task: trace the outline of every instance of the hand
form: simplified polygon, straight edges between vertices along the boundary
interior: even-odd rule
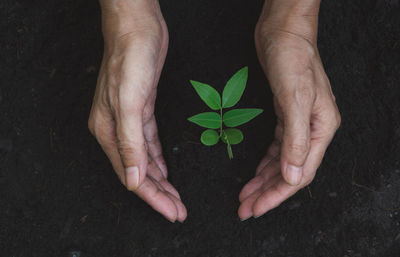
[[[95,137],[110,160],[115,171],[123,184],[172,222],[185,220],[187,212],[176,189],[167,180],[167,168],[163,158],[154,115],[154,108],[157,86],[166,55],[168,44],[168,31],[157,2],[152,0],[140,1],[141,0],[123,1],[101,1],[103,17],[103,31],[105,43],[105,50],[88,124],[91,132]]]
[[[280,205],[284,201],[301,189],[311,183],[320,164],[327,148],[340,124],[340,115],[330,85],[319,56],[316,44],[316,32],[314,37],[307,37],[312,34],[299,34],[298,30],[290,31],[290,29],[272,26],[261,19],[257,25],[255,38],[258,57],[269,80],[274,96],[274,106],[278,120],[275,132],[275,138],[268,150],[266,155],[261,161],[256,171],[256,176],[244,186],[239,197],[241,204],[238,211],[239,217],[244,220],[252,216],[257,217]]]

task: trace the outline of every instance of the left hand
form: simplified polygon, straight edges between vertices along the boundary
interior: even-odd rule
[[[156,97],[158,83],[168,48],[168,31],[157,0],[123,0],[117,1],[101,0],[102,14],[102,29],[104,37],[104,55],[88,124],[90,130],[97,140],[110,160],[115,171],[122,183],[128,190],[132,191],[171,222],[179,221],[183,222],[187,216],[187,211],[177,191],[167,180],[168,172],[162,153],[161,145],[158,136],[156,121],[154,114],[154,105]]]
[[[268,150],[266,155],[261,161],[256,172],[256,176],[245,185],[240,194],[239,199],[241,203],[238,212],[240,218],[244,220],[250,217],[257,217],[280,205],[284,201],[301,189],[311,183],[322,160],[326,150],[340,124],[341,119],[329,81],[325,73],[318,51],[315,39],[284,29],[269,27],[265,22],[259,21],[256,30],[256,46],[259,59],[269,80],[274,97],[274,105],[278,120],[275,132],[275,138]]]

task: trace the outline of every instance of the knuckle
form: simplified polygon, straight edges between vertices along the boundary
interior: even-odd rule
[[[342,120],[341,116],[339,112],[337,112],[335,116],[335,126],[336,130],[339,129],[339,128],[341,124]]]
[[[131,155],[135,153],[134,146],[133,148],[132,144],[125,141],[121,141],[119,140],[117,144],[117,147],[118,151],[122,157]]]
[[[288,145],[288,148],[287,146],[289,156],[293,156],[291,158],[294,163],[292,164],[301,165],[308,153],[309,148],[309,144],[308,142],[300,143],[293,142]]]
[[[96,115],[90,115],[89,119],[88,120],[88,128],[91,134],[97,139],[101,138],[101,126],[99,124],[98,119],[94,116]]]
[[[148,136],[146,136],[146,141],[150,144],[155,144],[159,142],[159,139],[157,134],[152,134]]]
[[[154,113],[154,105],[146,105],[143,109],[142,114],[143,112],[143,120],[146,122],[150,120],[152,117],[153,119]]]
[[[91,134],[95,136],[95,129],[94,122],[92,116],[90,116],[88,120],[88,128]]]
[[[330,114],[329,122],[326,124],[329,124],[329,127],[327,129],[328,132],[330,132],[330,134],[334,134],[339,128],[341,124],[341,116],[339,112],[337,111],[333,112],[335,113]]]
[[[307,150],[308,148],[306,144],[302,143],[291,143],[288,145],[288,149],[291,153],[299,155],[301,155],[308,151]]]

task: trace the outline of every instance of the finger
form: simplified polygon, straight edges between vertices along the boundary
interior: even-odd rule
[[[167,181],[160,183],[171,196],[166,196],[162,189],[149,179],[145,179],[144,184],[145,184],[141,189],[134,192],[154,209],[160,213],[173,223],[177,219],[181,221],[185,220],[186,214],[186,210],[182,203],[178,203],[175,199],[178,199],[173,195],[177,193],[175,189],[175,192],[171,189],[172,185],[170,187],[166,186]],[[122,163],[120,155],[117,149],[117,144],[110,142],[108,143],[104,140],[99,140],[102,147],[104,151],[110,160],[114,169],[119,177],[121,182],[125,185],[126,182],[125,177],[124,167]],[[163,179],[160,171],[158,176]],[[152,172],[154,176],[155,172]],[[170,197],[173,196],[174,198]]]
[[[270,180],[272,184],[265,183],[263,186],[264,193],[254,202],[253,211],[255,217],[260,216],[274,208],[278,206],[284,201],[293,195],[299,190],[309,184],[313,179],[315,175],[316,171],[321,163],[326,150],[331,140],[330,136],[326,137],[312,140],[311,145],[311,149],[305,164],[304,167],[304,179],[300,185],[296,186],[289,185],[284,179],[280,179],[276,181]]]
[[[161,180],[165,179],[165,178],[162,173],[158,167],[153,161],[150,156],[147,168],[147,175],[152,177],[153,179],[157,181],[161,181]]]
[[[167,168],[165,161],[163,157],[161,144],[158,135],[158,133],[156,121],[154,115],[152,115],[152,116],[148,122],[144,125],[144,134],[145,138],[148,148],[149,153],[152,159],[156,164],[161,171],[164,177],[167,178],[168,173]]]
[[[125,179],[125,175],[124,168],[122,164],[119,152],[118,153],[117,140],[115,134],[115,124],[111,116],[107,113],[102,112],[102,115],[99,114],[98,110],[93,110],[92,125],[91,132],[93,133],[101,147],[107,156],[111,163],[115,172],[119,178],[122,184],[126,186]]]
[[[268,149],[267,153],[263,159],[260,162],[256,170],[256,175],[258,175],[263,169],[268,164],[279,155],[280,149],[280,145],[279,141],[275,139],[272,143]]]
[[[255,191],[247,198],[240,204],[238,211],[238,215],[239,217],[242,221],[247,219],[253,216],[253,205],[257,198],[261,195],[262,191],[263,190],[259,189]]]
[[[276,159],[272,161],[261,171],[260,176],[262,176],[264,180],[264,181],[268,181],[271,178],[275,176],[280,173],[280,160],[278,159]]]
[[[275,140],[277,140],[280,145],[282,143],[283,133],[283,123],[279,118],[277,121],[277,125],[275,131],[275,136],[274,134]]]
[[[335,113],[335,108],[330,109],[326,106],[323,110],[324,111],[316,113],[313,118],[313,123],[311,126],[311,147],[310,152],[307,158],[304,175],[305,175],[304,179],[310,182],[314,176],[316,171],[321,163],[328,147],[336,131],[340,125],[340,116],[336,111]]]
[[[155,210],[161,214],[170,221],[175,222],[178,217],[178,210],[174,201],[174,200],[169,197],[166,193],[162,191],[150,177],[146,177],[136,190],[135,193],[142,199],[146,202]]]
[[[143,182],[146,176],[147,162],[148,155],[145,142],[143,128],[143,121],[145,106],[153,90],[156,73],[158,51],[160,50],[145,44],[132,44],[127,51],[121,70],[121,75],[118,95],[112,97],[114,102],[111,104],[116,122],[116,133],[118,140],[118,147],[125,170],[126,176],[126,184],[129,189],[134,190]]]
[[[255,215],[260,215],[276,207],[299,190],[311,182],[315,175],[315,173],[321,162],[332,137],[328,135],[324,137],[311,140],[311,145],[309,153],[306,161],[304,165],[304,180],[301,185],[295,187],[285,184],[285,180],[280,180],[278,184],[271,189],[265,192],[256,202],[254,207]],[[265,185],[262,187],[267,187],[267,188],[272,186]]]
[[[178,199],[181,200],[181,198],[178,192],[166,179],[163,179],[159,181],[159,182],[167,192],[168,192]]]
[[[126,180],[124,167],[121,161],[120,155],[117,148],[117,146],[114,142],[114,144],[110,144],[106,145],[107,144],[101,145],[101,146],[103,150],[106,154],[112,165],[114,170],[118,177],[121,183],[126,187]]]
[[[299,89],[295,89],[290,92],[286,96],[282,97],[281,104],[283,112],[283,135],[281,149],[281,168],[284,179],[291,185],[296,185],[300,184],[303,174],[304,164],[308,155],[310,147],[310,122],[313,98],[307,90]]]
[[[292,186],[285,181],[281,176],[280,179],[277,181],[261,194],[255,201],[252,208],[253,213],[256,218],[262,215],[268,211],[278,206],[285,200],[294,194],[303,187],[299,186]]]
[[[160,181],[153,180],[154,184],[165,194],[174,202],[177,212],[177,220],[181,222],[182,222],[186,219],[187,213],[186,207],[183,205],[182,201],[169,192],[169,191],[162,185],[167,183],[162,183],[163,181],[166,182],[166,181],[167,180],[163,179]]]
[[[264,182],[264,179],[260,176],[256,176],[245,185],[241,191],[239,195],[239,201],[242,202],[250,195],[262,186]]]
[[[116,131],[118,143],[118,150],[125,170],[126,186],[128,189],[133,191],[145,180],[148,160],[148,156],[143,133],[142,110],[143,112],[141,101],[135,102],[135,97],[132,103],[121,103],[122,106],[120,111],[116,115]]]
[[[315,173],[321,162],[325,153],[326,148],[329,143],[327,143],[327,140],[322,141],[314,141],[311,148],[310,153],[304,166],[304,180],[302,184],[295,186],[290,185],[282,178],[276,179],[278,180],[271,179],[269,183],[265,183],[262,187],[264,193],[258,197],[258,199],[254,201],[253,212],[255,217],[258,217],[280,205],[282,202],[286,200],[293,195],[299,190],[311,182],[315,175]]]
[[[166,180],[159,168],[155,164],[152,160],[151,162],[149,162],[147,169],[147,175],[154,179],[155,180],[159,183],[160,183],[164,190],[168,191],[170,193],[176,197],[176,198],[181,199],[179,194],[177,190]]]
[[[145,184],[141,189],[134,192],[154,209],[159,212],[169,220],[173,223],[178,217],[185,216],[183,215],[178,215],[178,209],[174,200],[167,196],[163,195],[163,190],[158,186],[150,179],[145,179],[144,184]],[[99,143],[108,157],[111,162],[113,167],[116,172],[122,183],[126,186],[125,174],[125,170],[121,160],[120,154],[117,148],[117,143],[114,141],[108,138],[103,130],[99,130],[97,135]],[[160,171],[158,171],[159,175],[157,176],[161,179],[164,179]],[[152,169],[152,175],[156,177],[154,170],[156,169]],[[106,126],[101,127],[106,129]],[[181,207],[178,208],[182,209]]]
[[[304,173],[304,179],[306,183],[311,181],[314,177],[316,172],[322,161],[326,151],[332,139],[333,135],[334,134],[330,135],[326,135],[325,137],[316,139],[311,139],[311,149],[304,168],[305,172]]]
[[[264,168],[256,177],[246,184],[239,195],[239,200],[242,201],[246,198],[256,190],[263,184],[267,182],[278,174],[280,173],[280,164],[279,160],[273,160],[265,167]],[[262,183],[259,182],[262,181]]]
[[[172,199],[176,207],[177,211],[177,219],[179,222],[183,222],[187,217],[187,210],[186,208],[180,199],[179,199],[174,195],[167,191],[168,192],[166,192],[170,199]]]
[[[246,215],[250,215],[250,212],[253,216],[254,214],[254,205],[257,200],[260,196],[261,195],[270,188],[275,185],[280,181],[278,180],[282,180],[282,177],[280,173],[279,173],[272,177],[267,181],[266,181],[256,190],[245,199],[243,201],[240,207],[238,208],[245,208],[239,213],[243,214],[247,214],[244,216],[249,217]]]

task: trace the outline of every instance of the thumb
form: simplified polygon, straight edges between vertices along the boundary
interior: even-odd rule
[[[128,108],[124,110],[121,110],[116,121],[118,149],[125,171],[125,184],[128,190],[135,191],[144,180],[146,176],[148,158],[143,131],[142,108]]]
[[[283,134],[281,152],[281,165],[282,175],[286,182],[294,186],[300,184],[302,179],[304,165],[310,150],[310,126],[311,110],[312,106],[311,103],[302,103],[286,101],[286,108],[282,108],[283,116]]]

